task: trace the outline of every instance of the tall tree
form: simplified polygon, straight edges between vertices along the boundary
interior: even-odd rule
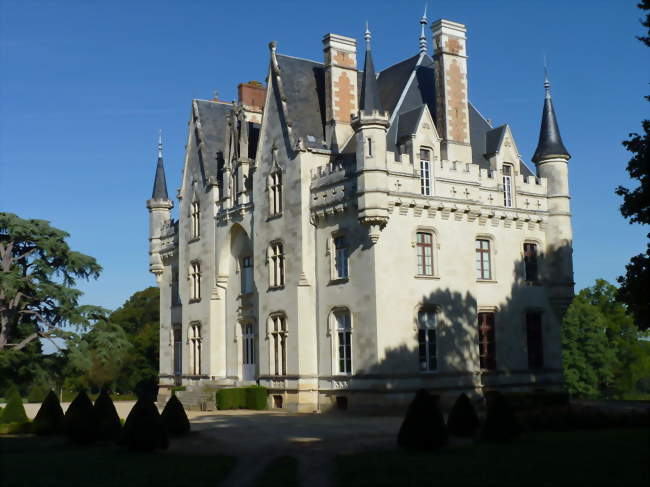
[[[616,193],[624,198],[620,209],[623,216],[629,219],[631,223],[650,224],[650,120],[642,120],[643,134],[633,133],[629,134],[629,139],[623,142],[624,147],[634,155],[626,167],[630,177],[639,181],[639,186],[633,190],[620,186],[616,189]],[[650,299],[648,299],[648,289],[650,289],[650,232],[648,236],[649,241],[646,252],[632,257],[626,268],[626,274],[617,279],[620,284],[619,299],[626,303],[634,316],[639,327],[643,329],[650,329]],[[644,27],[648,28],[648,35],[637,38],[650,48],[650,13],[646,13],[645,18],[641,23]],[[650,11],[650,0],[644,0],[637,6],[645,12]],[[650,101],[650,97],[645,98]]]
[[[89,327],[92,319],[105,314],[105,310],[95,306],[79,305],[78,300],[83,293],[74,287],[78,279],[98,278],[102,268],[94,258],[71,250],[65,240],[69,234],[52,226],[45,220],[25,220],[12,213],[0,213],[0,351],[11,345],[18,351],[38,337],[53,337],[61,326],[67,324]],[[31,332],[18,343],[14,343],[19,325],[27,325]]]

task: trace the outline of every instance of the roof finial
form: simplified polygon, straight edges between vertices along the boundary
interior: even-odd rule
[[[425,27],[428,23],[427,14],[427,4],[425,3],[424,13],[420,21],[421,27],[421,31],[419,39],[419,49],[420,53],[427,53],[428,49],[425,31]]]
[[[162,129],[159,129],[158,149],[158,158],[161,159],[162,159],[163,156],[162,151]]]
[[[546,94],[546,98],[551,98],[550,86],[550,82],[548,76],[548,71],[546,55],[544,52],[544,86]]]
[[[368,22],[367,20],[366,23],[366,27],[364,37],[366,44],[366,50],[370,50],[371,48],[371,33],[369,29]]]

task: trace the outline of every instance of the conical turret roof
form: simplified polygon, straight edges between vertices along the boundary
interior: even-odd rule
[[[378,111],[382,111],[382,107],[379,95],[379,92],[370,43],[370,32],[366,26],[365,40],[366,38],[366,48],[360,100],[360,110],[371,112],[374,110]]]
[[[548,79],[546,78],[545,83],[546,94],[543,107],[541,127],[538,145],[532,159],[534,163],[547,158],[557,156],[570,158],[570,154],[564,145],[562,140],[553,106]]]
[[[157,165],[153,189],[152,195],[152,199],[161,200],[169,200],[168,196],[165,173],[164,168],[162,150],[162,139],[160,135],[158,145],[158,156]]]

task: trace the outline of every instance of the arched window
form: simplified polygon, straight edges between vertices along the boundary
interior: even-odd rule
[[[192,238],[200,238],[200,205],[199,201],[194,201],[191,205],[191,234]]]
[[[492,280],[491,257],[491,243],[489,239],[484,238],[476,239],[475,254],[476,278],[480,280]]]
[[[201,298],[201,271],[200,264],[197,260],[191,263],[190,274],[190,301],[199,301]]]
[[[432,232],[422,231],[416,233],[416,244],[417,266],[417,274],[423,276],[434,276],[434,260],[433,262],[434,240]]]
[[[418,315],[418,350],[419,370],[424,372],[437,370],[437,319],[435,307],[427,307],[419,310]]]
[[[336,369],[339,374],[352,374],[352,332],[350,311],[346,308],[337,308],[332,313],[333,325],[335,333],[335,342],[334,347],[336,355]]]
[[[269,332],[271,340],[271,375],[286,375],[287,367],[287,329],[286,316],[282,313],[275,313],[270,315],[269,320]]]
[[[504,164],[502,168],[503,191],[504,201],[504,206],[509,208],[513,206],[512,189],[512,180],[513,170],[512,166],[508,164]]]
[[[269,284],[271,288],[283,287],[285,282],[285,259],[282,242],[272,242],[269,249]]]
[[[332,238],[332,243],[333,251],[331,252],[332,258],[331,274],[333,280],[348,279],[349,275],[348,260],[348,244],[345,235],[339,233],[334,235]]]
[[[282,174],[278,168],[270,174],[268,178],[269,204],[269,216],[276,216],[282,214],[282,195],[283,191],[282,182]]]
[[[528,282],[533,283],[537,282],[538,278],[538,252],[536,243],[525,242],[523,245],[524,259],[524,280]]]

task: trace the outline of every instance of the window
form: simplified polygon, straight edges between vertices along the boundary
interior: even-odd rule
[[[502,169],[503,179],[503,184],[504,206],[507,207],[512,207],[512,166],[504,164]]]
[[[272,342],[272,351],[271,358],[272,362],[271,367],[271,371],[273,375],[286,375],[286,340],[287,336],[286,319],[285,314],[275,314],[270,316],[270,331]]]
[[[430,151],[425,149],[420,149],[420,175],[421,195],[431,195],[430,165]]]
[[[366,138],[367,142],[368,154],[367,152],[368,157],[372,157],[373,156],[373,152],[372,139],[370,138]]]
[[[200,204],[198,201],[194,201],[191,205],[191,222],[192,226],[191,231],[192,238],[200,238]]]
[[[494,313],[488,312],[484,312],[478,314],[479,346],[480,368],[487,370],[493,370],[496,368],[495,345],[495,330]]]
[[[240,185],[239,182],[239,165],[235,163],[232,173],[232,199],[233,205],[237,205],[239,202]]]
[[[253,292],[253,274],[252,257],[243,257],[241,263],[242,272],[241,277],[241,290],[242,294],[248,294]]]
[[[283,244],[280,242],[273,242],[270,247],[269,271],[270,281],[270,287],[275,288],[284,286],[285,278]]]
[[[418,312],[418,348],[419,370],[424,372],[429,371],[435,371],[437,367],[436,340],[436,327],[437,321],[435,309],[430,308],[428,309],[423,309]]]
[[[255,365],[255,339],[254,328],[252,323],[247,323],[242,325],[242,361],[243,365]]]
[[[175,326],[173,330],[173,371],[174,375],[182,375],[182,331],[180,326]]]
[[[269,179],[269,212],[271,216],[278,215],[282,214],[282,175],[281,171],[277,170],[270,174]]]
[[[536,282],[538,278],[537,244],[533,243],[524,243],[523,247],[524,253],[524,277],[525,281],[532,282]]]
[[[189,332],[190,350],[190,363],[191,373],[194,375],[201,375],[201,327],[200,323],[196,322],[190,324]]]
[[[346,240],[344,236],[338,236],[333,239],[334,254],[333,252],[333,279],[348,279],[348,249]]]
[[[201,298],[201,271],[199,262],[191,262],[190,282],[190,301],[199,301]]]
[[[416,236],[417,264],[417,271],[418,275],[433,276],[433,237],[431,233],[427,232],[418,232]]]
[[[486,239],[476,239],[476,271],[477,279],[488,280],[492,278],[491,270],[490,241]]]
[[[179,273],[178,268],[173,268],[172,272],[171,295],[172,306],[178,306],[181,304],[179,290]]]
[[[333,316],[335,321],[336,331],[336,345],[337,351],[338,373],[343,374],[350,374],[352,370],[351,323],[350,312],[346,309],[338,309],[333,312]]]
[[[541,313],[537,312],[528,312],[526,315],[527,343],[528,353],[528,363],[530,369],[543,368],[543,349],[542,332]]]

